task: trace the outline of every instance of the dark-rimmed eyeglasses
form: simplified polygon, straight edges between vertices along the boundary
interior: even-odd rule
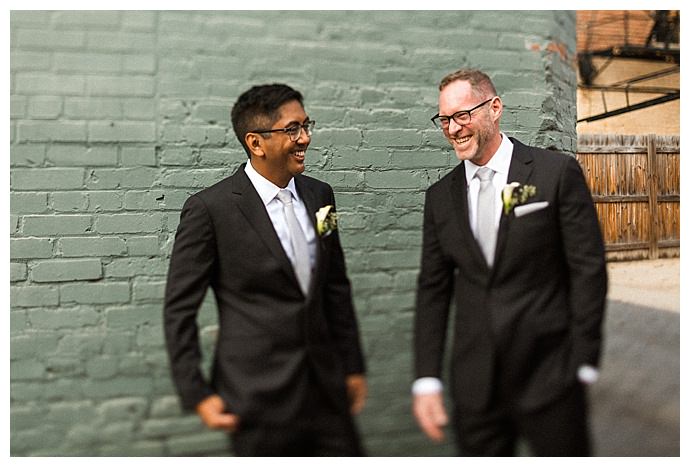
[[[457,125],[468,125],[471,121],[471,113],[477,109],[492,101],[496,96],[495,96],[487,100],[468,110],[463,110],[456,112],[450,116],[446,116],[437,114],[430,119],[438,129],[446,129],[449,127],[450,119],[453,119]]]
[[[307,136],[312,137],[313,129],[316,123],[314,120],[309,120],[302,124],[297,124],[291,125],[285,128],[266,130],[254,130],[249,133],[266,133],[283,132],[288,135],[289,139],[293,142],[299,140],[303,130],[306,132]]]

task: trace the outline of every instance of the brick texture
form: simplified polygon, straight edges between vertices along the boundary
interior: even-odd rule
[[[370,455],[453,455],[452,444],[434,445],[423,438],[410,415],[412,320],[420,250],[424,190],[458,164],[454,154],[428,119],[436,112],[438,80],[463,65],[481,67],[493,77],[505,103],[504,130],[528,143],[575,152],[575,13],[565,11],[14,11],[10,14],[10,144],[11,456],[145,456],[228,455],[227,436],[202,428],[196,416],[179,412],[163,343],[161,313],[168,260],[182,204],[189,195],[233,173],[246,158],[229,125],[230,107],[240,93],[256,83],[285,82],[304,92],[307,113],[318,122],[308,157],[308,173],[333,184],[341,217],[341,231],[369,368],[370,398],[358,421]],[[215,309],[209,296],[199,316],[205,360],[208,364],[214,336]]]

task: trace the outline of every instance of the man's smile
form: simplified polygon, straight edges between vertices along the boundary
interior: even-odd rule
[[[302,149],[300,149],[295,151],[292,153],[294,158],[295,159],[299,162],[304,162],[305,158],[306,148]]]
[[[460,145],[466,143],[471,140],[472,135],[468,135],[468,136],[461,137],[457,137],[453,138],[453,140],[455,143]]]

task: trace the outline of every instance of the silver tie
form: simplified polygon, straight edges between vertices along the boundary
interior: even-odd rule
[[[487,167],[482,167],[476,172],[475,176],[480,179],[480,186],[477,204],[477,222],[476,237],[480,245],[488,265],[492,267],[494,258],[496,240],[495,211],[496,213],[495,196],[495,190],[492,183],[492,179],[495,172],[491,169]]]
[[[310,283],[311,269],[309,252],[306,237],[300,226],[296,217],[292,200],[292,195],[289,190],[283,189],[278,192],[277,198],[283,203],[283,209],[286,219],[293,251],[293,258],[292,263],[301,288],[304,294],[307,295]]]

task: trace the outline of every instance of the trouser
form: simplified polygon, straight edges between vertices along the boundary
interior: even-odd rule
[[[524,440],[531,454],[535,456],[591,456],[590,438],[587,422],[587,408],[585,388],[580,383],[576,383],[560,398],[534,412],[521,413],[504,398],[500,397],[495,398],[489,409],[480,413],[461,413],[456,410],[454,414],[454,421],[456,432],[456,438],[459,454],[465,456],[512,456],[516,454],[517,443],[519,439]]]
[[[365,456],[354,420],[349,413],[343,413],[335,407],[319,386],[312,380],[309,386],[309,394],[304,398],[305,402],[295,419],[281,425],[242,423],[238,431],[231,436],[235,453],[238,456],[346,456]]]

